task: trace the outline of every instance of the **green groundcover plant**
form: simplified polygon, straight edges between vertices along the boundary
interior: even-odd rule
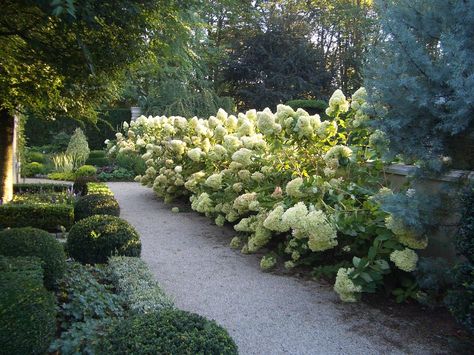
[[[413,189],[396,194],[389,189],[382,173],[383,164],[382,157],[388,141],[382,132],[371,129],[365,88],[360,88],[349,100],[339,89],[334,93],[326,110],[328,119],[323,121],[318,114],[311,115],[302,109],[295,110],[288,106],[278,105],[276,113],[267,108],[262,111],[251,110],[234,116],[222,110],[207,119],[176,117],[142,117],[128,125],[124,125],[124,133],[118,133],[116,142],[108,144],[108,154],[140,154],[147,167],[146,172],[135,179],[152,189],[167,202],[182,196],[189,196],[193,209],[215,220],[217,226],[232,222],[237,234],[230,244],[234,247],[240,246],[243,253],[252,253],[264,248],[273,250],[285,260],[285,267],[290,268],[300,265],[323,267],[337,278],[333,287],[343,301],[357,301],[363,292],[374,292],[383,286],[387,286],[401,300],[416,294],[416,286],[412,272],[416,269],[418,257],[416,250],[426,248],[428,240],[423,228],[413,228],[395,211],[388,211],[383,206],[383,201],[395,197],[413,206],[417,207],[418,193]],[[266,256],[261,264],[264,269],[270,269],[276,263],[276,257]]]

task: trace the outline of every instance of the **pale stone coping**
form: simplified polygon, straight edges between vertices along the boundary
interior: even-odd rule
[[[450,170],[450,171],[440,176],[425,177],[430,180],[434,180],[450,182],[458,182],[466,179],[474,182],[474,171],[460,170]],[[396,175],[406,176],[413,175],[417,168],[412,165],[397,164],[393,164],[385,168],[385,173]]]

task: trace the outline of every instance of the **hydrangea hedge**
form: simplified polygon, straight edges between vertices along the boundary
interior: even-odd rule
[[[326,112],[330,119],[323,120],[317,115],[310,115],[302,109],[294,110],[290,106],[278,105],[276,113],[267,108],[262,111],[251,110],[234,116],[222,110],[207,119],[175,117],[141,117],[124,128],[124,134],[118,133],[116,142],[108,142],[108,152],[112,155],[122,152],[140,153],[147,166],[146,174],[135,178],[152,189],[167,202],[181,196],[189,196],[193,209],[215,220],[216,225],[232,222],[237,233],[230,246],[241,248],[243,253],[253,253],[263,248],[272,252],[262,260],[262,268],[268,269],[276,263],[276,255],[285,260],[285,267],[290,268],[300,265],[320,266],[339,265],[334,288],[343,301],[356,301],[363,292],[374,292],[383,285],[407,285],[406,279],[414,280],[410,273],[416,268],[417,254],[413,249],[426,248],[426,240],[416,231],[411,229],[395,215],[385,212],[381,207],[381,200],[393,193],[387,186],[382,170],[383,165],[381,157],[387,142],[382,132],[370,130],[370,118],[366,114],[365,89],[361,88],[348,100],[339,89],[332,95]]]

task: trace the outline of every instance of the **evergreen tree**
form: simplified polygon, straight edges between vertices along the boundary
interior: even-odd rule
[[[442,168],[442,162],[450,161],[445,156],[451,156],[455,147],[452,143],[472,134],[474,118],[474,0],[377,0],[376,4],[382,27],[382,37],[376,46],[372,49],[365,72],[365,84],[377,115],[382,118],[376,124],[389,136],[392,154],[401,154],[408,160],[422,160],[429,168],[438,170]],[[466,150],[462,154],[473,154]]]

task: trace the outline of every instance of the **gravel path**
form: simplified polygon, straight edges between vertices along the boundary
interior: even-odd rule
[[[228,329],[238,346],[240,354],[397,354],[401,353],[432,354],[440,351],[416,338],[416,331],[410,321],[394,320],[365,305],[347,305],[339,302],[331,287],[293,277],[261,272],[259,268],[259,258],[255,255],[244,255],[227,247],[234,232],[229,228],[216,227],[209,219],[192,212],[171,213],[171,205],[166,205],[156,198],[151,190],[136,183],[109,183],[121,207],[121,216],[135,226],[142,238],[142,258],[147,262],[167,293],[174,298],[177,307],[194,312],[215,320]]]

